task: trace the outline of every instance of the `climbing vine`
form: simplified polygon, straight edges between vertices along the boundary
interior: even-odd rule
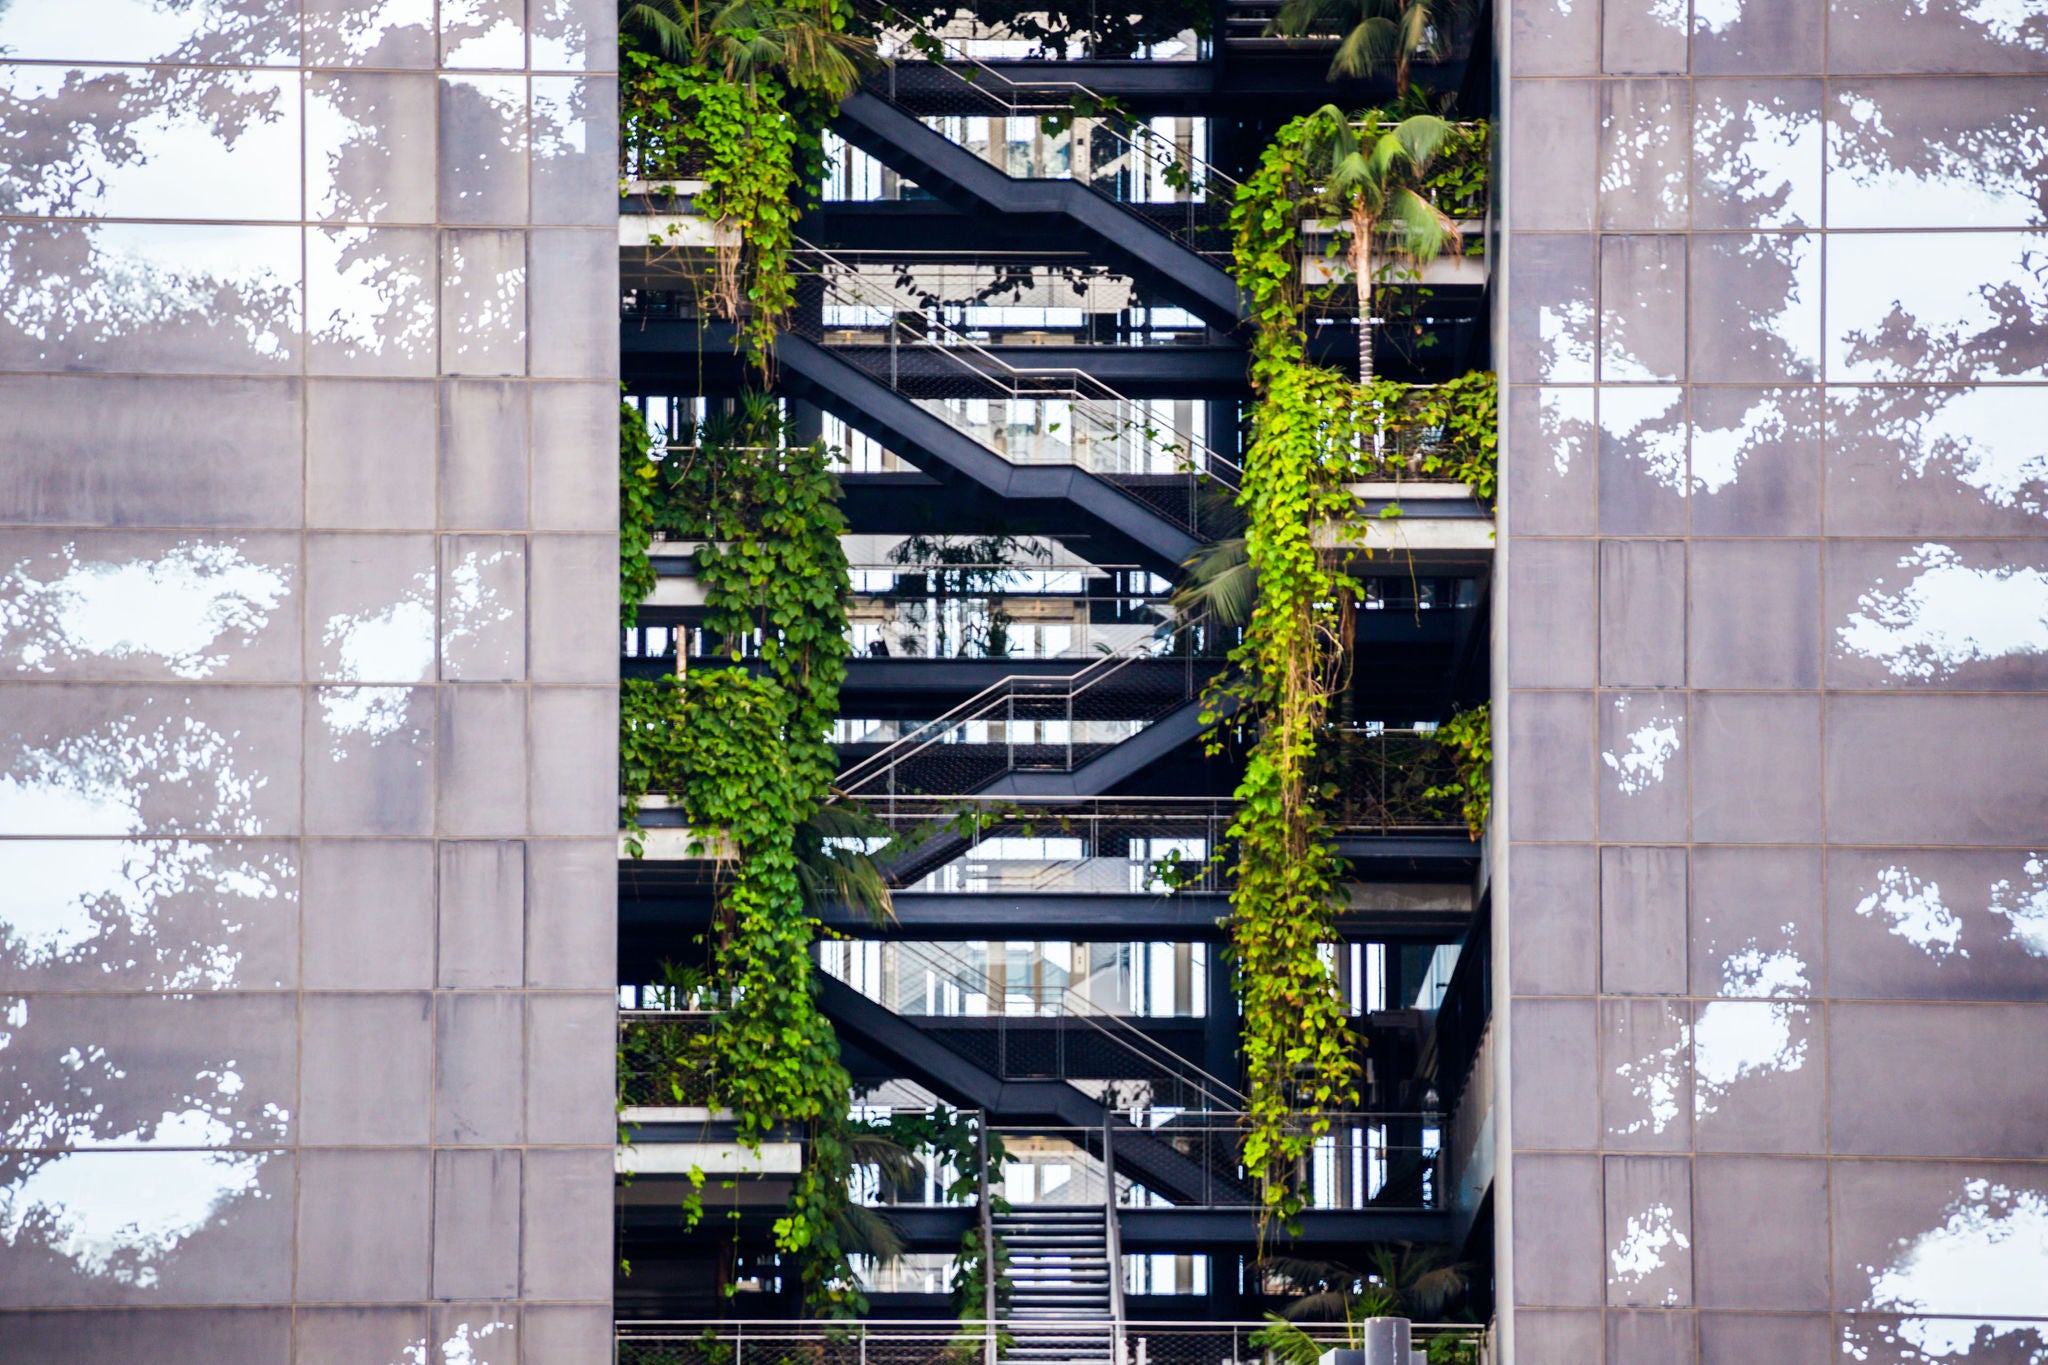
[[[621,771],[630,852],[639,853],[639,803],[652,791],[676,796],[692,829],[726,842],[732,854],[706,938],[709,993],[721,1009],[714,1029],[690,1039],[691,1063],[710,1078],[717,1102],[735,1113],[740,1140],[756,1145],[785,1125],[802,1129],[809,1149],[785,1214],[773,1224],[774,1244],[801,1264],[806,1300],[815,1312],[838,1315],[864,1308],[851,1267],[849,1077],[840,1059],[835,1033],[815,1002],[810,950],[819,926],[806,904],[798,832],[827,796],[834,769],[829,737],[844,669],[848,572],[841,546],[837,489],[823,445],[795,446],[773,401],[752,397],[734,415],[672,436],[664,459],[622,452],[622,513],[635,519],[635,542],[657,530],[703,542],[697,557],[709,607],[705,627],[732,661],[757,658],[761,669],[701,667],[682,677],[622,684]]]
[[[1341,871],[1316,774],[1317,745],[1328,705],[1341,683],[1355,583],[1342,572],[1330,531],[1356,511],[1345,481],[1396,467],[1462,478],[1484,497],[1492,496],[1491,376],[1472,376],[1432,391],[1382,381],[1365,385],[1309,361],[1305,331],[1309,301],[1302,260],[1303,219],[1324,214],[1315,125],[1305,118],[1283,127],[1237,195],[1231,216],[1236,272],[1253,323],[1253,381],[1257,395],[1239,502],[1248,519],[1244,552],[1258,583],[1251,619],[1236,651],[1233,699],[1254,730],[1230,835],[1238,854],[1228,930],[1243,1014],[1242,1043],[1248,1079],[1243,1157],[1262,1189],[1262,1224],[1289,1220],[1303,1206],[1294,1176],[1337,1110],[1356,1101],[1360,1069],[1357,1045],[1325,946],[1336,940]]]
[[[1474,841],[1483,835],[1490,815],[1492,747],[1489,704],[1483,705],[1459,712],[1439,727],[1435,736],[1438,746],[1453,755],[1457,765],[1457,777],[1453,781],[1431,787],[1424,793],[1425,799],[1457,800]]]
[[[630,628],[637,623],[639,607],[657,586],[650,553],[657,512],[657,481],[661,470],[651,456],[651,439],[643,414],[631,403],[620,404],[620,589],[622,625]]]

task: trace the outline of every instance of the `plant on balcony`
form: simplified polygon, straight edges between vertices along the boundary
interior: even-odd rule
[[[858,85],[861,64],[873,50],[845,0],[811,0],[795,5],[760,4],[752,0],[622,0],[619,10],[621,42],[621,150],[625,168],[639,180],[691,179],[703,182],[693,208],[717,228],[713,274],[706,290],[715,315],[737,325],[737,347],[765,372],[775,335],[795,298],[789,255],[805,188],[817,185],[823,168],[822,132],[840,102]]]
[[[1456,759],[1458,774],[1457,780],[1430,788],[1424,795],[1427,799],[1458,802],[1472,839],[1477,840],[1483,835],[1490,816],[1492,748],[1489,704],[1482,705],[1458,712],[1438,728],[1435,738],[1439,747],[1450,752]]]
[[[1412,65],[1415,55],[1435,55],[1440,41],[1440,21],[1451,7],[1442,0],[1285,0],[1268,31],[1281,36],[1342,35],[1327,74],[1329,80],[1364,77],[1392,68],[1397,98],[1406,97],[1411,89]]]

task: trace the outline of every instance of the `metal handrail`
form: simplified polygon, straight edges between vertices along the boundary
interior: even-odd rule
[[[1083,370],[1071,367],[1017,367],[974,338],[963,334],[942,316],[927,314],[922,300],[890,290],[877,299],[859,296],[866,287],[858,266],[802,238],[794,238],[797,255],[820,261],[838,272],[837,276],[815,267],[801,272],[817,279],[830,291],[854,296],[844,301],[859,307],[884,310],[892,317],[915,312],[947,337],[945,345],[926,340],[911,343],[920,350],[947,357],[976,380],[1009,389],[1014,396],[1031,398],[1064,397],[1071,403],[1135,405],[1135,401]],[[1240,485],[1242,468],[1190,434],[1175,433],[1177,445],[1184,440],[1187,459],[1179,461],[1189,472],[1207,475],[1234,492]],[[892,350],[897,329],[891,326]]]

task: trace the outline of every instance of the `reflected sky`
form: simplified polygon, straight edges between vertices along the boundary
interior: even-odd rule
[[[1894,1347],[1905,1361],[1958,1361],[2011,1336],[2037,1348],[2026,1358],[2040,1360],[2048,1335],[2037,1315],[2043,1310],[2042,1285],[2048,1285],[2048,1198],[2039,1192],[1979,1178],[1965,1181],[1937,1224],[1898,1239],[1894,1253],[1882,1264],[1858,1267],[1869,1279],[1863,1311],[1906,1315],[1897,1324],[1844,1324],[1845,1344],[1853,1358],[1867,1358],[1868,1351],[1857,1349],[1863,1337]]]
[[[39,738],[17,738],[0,749],[7,756],[0,770],[0,833],[12,835],[128,835],[146,832],[260,835],[276,816],[281,798],[265,794],[272,777],[255,764],[275,756],[258,752],[258,742],[239,728],[223,731],[201,715],[189,712],[190,697],[150,695],[141,699],[140,711]]]
[[[1599,421],[1603,438],[1620,449],[1656,483],[1675,492],[1685,492],[1688,474],[1684,391],[1676,388],[1605,387],[1599,395]]]
[[[297,7],[258,0],[91,0],[92,23],[82,23],[79,0],[11,0],[0,8],[0,56],[33,60],[172,61],[229,64],[292,64],[298,59]]]
[[[2041,173],[2048,158],[2048,96],[2042,82],[1922,81],[1869,82],[1835,92],[1829,120],[1828,224],[1834,228],[2029,227],[2048,221],[2048,182]]]
[[[1682,717],[1663,715],[1661,702],[1653,702],[1647,707],[1635,704],[1640,699],[1618,695],[1611,700],[1616,728],[1623,733],[1624,743],[1602,752],[1602,762],[1614,775],[1615,786],[1622,795],[1633,797],[1664,781],[1668,764],[1680,751]]]
[[[1842,652],[1878,662],[1892,678],[1915,681],[1948,680],[1969,664],[2006,658],[2048,655],[2048,575],[2033,567],[2017,565],[1970,566],[1954,548],[1930,542],[1916,547],[1897,559],[1897,574],[1878,575],[1834,634]]]
[[[90,839],[0,839],[0,881],[10,892],[0,904],[0,984],[75,989],[215,990],[289,987],[295,978],[297,871],[294,858],[282,847],[215,842]]]
[[[1690,1249],[1690,1240],[1678,1225],[1678,1214],[1669,1203],[1658,1202],[1626,1215],[1623,1225],[1613,1233],[1614,1240],[1609,1257],[1609,1284],[1624,1291],[1623,1303],[1651,1303],[1674,1307],[1690,1300],[1667,1270]]]
[[[1833,234],[1828,245],[1829,377],[1836,382],[1981,382],[2048,378],[2048,234],[2000,232]]]
[[[526,64],[522,0],[441,0],[442,64],[450,68],[520,68]]]
[[[2048,960],[2048,855],[2031,853],[2024,860],[2017,877],[2000,878],[1979,893],[1981,910],[1971,901],[1950,905],[1938,881],[1916,875],[1908,866],[1892,865],[1879,869],[1854,908],[1856,915],[1884,924],[1888,932],[1937,962],[1972,957],[1966,938],[1984,952],[2000,940],[2035,959]],[[1986,944],[1986,933],[1997,936]]]
[[[1899,469],[1917,479],[1949,478],[1975,491],[1988,505],[2048,516],[2048,432],[2041,421],[2048,390],[1989,386],[1969,389],[1838,389],[1830,392],[1831,423],[1839,432],[1871,433],[1897,452]]]
[[[1815,225],[1821,214],[1822,137],[1819,110],[1808,105],[1792,90],[1700,83],[1694,133],[1695,181],[1699,194],[1695,217],[1698,226],[1774,228]]]
[[[21,559],[0,576],[0,661],[12,660],[15,672],[49,674],[86,659],[154,663],[172,676],[196,681],[213,675],[253,644],[292,589],[289,568],[249,558],[243,542],[181,541],[161,553],[127,558],[84,558],[72,543],[51,554]]]
[[[306,233],[309,326],[318,370],[376,374],[432,373],[436,331],[436,303],[433,277],[435,244],[431,229],[311,228]]]

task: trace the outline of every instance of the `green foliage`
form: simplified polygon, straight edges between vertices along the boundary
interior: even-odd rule
[[[1493,372],[1475,371],[1435,386],[1414,386],[1378,379],[1358,393],[1355,419],[1363,431],[1379,430],[1379,454],[1369,437],[1358,448],[1357,478],[1416,477],[1451,479],[1465,484],[1483,502],[1492,503],[1497,493],[1498,441],[1498,384]]]
[[[942,29],[958,15],[971,14],[981,26],[1034,44],[1054,57],[1124,58],[1134,56],[1140,47],[1170,40],[1188,29],[1205,36],[1211,30],[1212,10],[1208,0],[1154,0],[1150,3],[1106,6],[1083,0],[980,0],[971,6],[943,0],[899,5],[894,11],[910,23],[925,29]]]
[[[1429,1365],[1477,1365],[1480,1360],[1480,1341],[1476,1336],[1443,1332],[1427,1338],[1424,1347]]]
[[[1453,122],[1422,180],[1423,189],[1438,208],[1454,218],[1475,219],[1485,216],[1490,184],[1490,125],[1484,121]]]
[[[1459,772],[1457,781],[1429,788],[1424,798],[1455,800],[1459,802],[1471,836],[1475,841],[1483,835],[1490,815],[1492,747],[1489,703],[1459,712],[1437,729],[1436,738],[1438,745],[1455,756]]]
[[[650,436],[642,413],[628,402],[620,405],[620,591],[622,624],[630,628],[636,623],[639,606],[656,587],[656,577],[649,554],[656,516],[658,467],[650,456]]]

